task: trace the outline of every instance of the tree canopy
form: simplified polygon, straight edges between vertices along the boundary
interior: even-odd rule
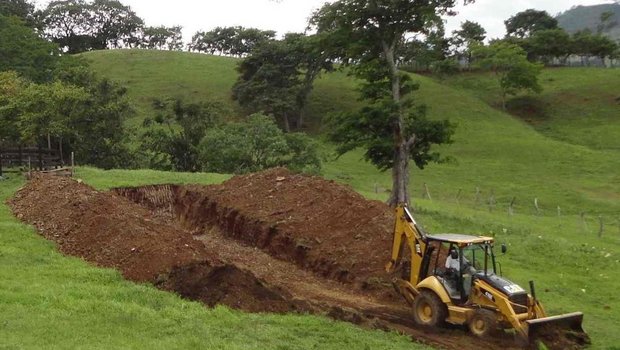
[[[31,28],[25,25],[25,23],[17,17],[13,16],[8,17],[0,15],[0,54],[0,71],[15,71],[27,78],[37,82],[50,81],[58,59],[57,55],[58,50],[57,46],[43,39]]]
[[[473,53],[476,58],[476,65],[480,68],[488,70],[493,72],[498,80],[501,92],[501,98],[502,108],[506,109],[506,96],[513,95],[522,90],[527,90],[538,93],[543,91],[538,81],[538,77],[542,69],[542,65],[528,61],[526,53],[520,46],[509,42],[500,40],[492,43],[488,46],[480,46],[474,49]]]
[[[556,19],[551,16],[545,11],[540,11],[533,9],[530,9],[520,12],[506,20],[505,24],[508,36],[515,36],[521,38],[530,37],[534,32],[542,30],[554,29],[558,28],[558,23]]]
[[[321,47],[321,38],[317,36],[306,36],[302,34],[287,34],[283,40],[273,40],[264,42],[253,50],[238,66],[239,77],[233,88],[233,98],[250,113],[263,112],[276,117],[286,131],[301,128],[303,123],[303,109],[315,79],[322,70],[331,70],[332,65],[325,52]]]
[[[45,33],[62,48],[69,53],[77,53],[92,50],[97,50],[109,48],[116,48],[128,44],[135,43],[144,23],[129,7],[116,0],[96,0],[89,2],[82,0],[56,0],[50,2],[42,12],[42,18],[45,28]]]
[[[438,156],[430,151],[430,144],[449,142],[450,128],[447,121],[427,121],[424,117],[425,107],[415,105],[409,94],[418,89],[409,76],[399,71],[397,64],[397,55],[408,34],[424,34],[441,25],[441,14],[451,14],[457,0],[374,0],[370,1],[354,0],[340,0],[322,7],[311,17],[311,24],[321,33],[328,37],[329,46],[344,63],[356,63],[350,66],[351,72],[364,81],[361,88],[361,97],[369,104],[358,113],[335,116],[333,127],[342,126],[341,132],[332,134],[333,140],[341,144],[340,153],[345,152],[355,145],[366,149],[366,158],[381,169],[392,169],[393,186],[388,204],[408,203],[409,160],[413,159],[418,166],[423,167],[429,160],[437,160]],[[430,139],[426,148],[421,144]]]

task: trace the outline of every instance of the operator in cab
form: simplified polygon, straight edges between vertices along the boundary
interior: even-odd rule
[[[463,266],[461,267],[458,250],[453,246],[450,250],[445,263],[445,267],[447,275],[453,286],[460,290],[460,288],[458,288],[459,274],[462,273],[463,279],[463,285],[459,286],[462,287],[465,293],[465,295],[469,295],[471,287],[471,276],[476,273],[476,270],[466,258],[464,255],[462,258]]]

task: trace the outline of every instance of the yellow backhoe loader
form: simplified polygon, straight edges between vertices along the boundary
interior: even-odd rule
[[[403,276],[393,280],[394,287],[413,308],[413,317],[417,323],[426,326],[438,326],[446,322],[459,325],[467,325],[474,335],[483,337],[498,329],[514,329],[520,338],[529,343],[536,338],[538,332],[546,332],[551,327],[574,334],[581,334],[582,339],[588,340],[582,328],[583,314],[580,312],[548,317],[536,296],[533,282],[530,282],[530,294],[518,285],[502,277],[501,266],[493,252],[494,239],[489,237],[454,234],[426,234],[416,222],[405,204],[396,207],[396,216],[391,260],[386,266],[387,272],[393,272],[397,266],[402,268]],[[502,253],[506,253],[506,245],[501,245]],[[410,253],[404,253],[408,249]]]

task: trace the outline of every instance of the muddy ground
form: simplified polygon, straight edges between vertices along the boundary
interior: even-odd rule
[[[406,303],[393,292],[383,267],[389,256],[393,223],[392,210],[380,202],[366,200],[349,188],[321,178],[292,174],[282,168],[234,178],[220,185],[206,186],[187,186],[165,185],[118,189],[103,193],[73,179],[38,176],[31,180],[9,203],[17,217],[35,226],[42,235],[55,242],[63,253],[80,257],[99,266],[116,268],[129,280],[152,283],[162,289],[175,292],[186,298],[201,301],[207,305],[223,304],[249,312],[311,312],[354,323],[364,327],[399,331],[410,335],[416,341],[448,349],[510,349],[518,347],[512,336],[506,332],[485,340],[472,337],[463,328],[424,329],[414,324]]]

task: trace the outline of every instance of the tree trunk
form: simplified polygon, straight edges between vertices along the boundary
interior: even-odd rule
[[[284,115],[283,118],[283,123],[284,131],[287,133],[291,132],[290,131],[290,125],[289,120],[287,115]]]
[[[409,169],[410,144],[406,139],[404,132],[404,113],[401,102],[400,85],[400,77],[395,58],[395,43],[389,45],[383,41],[384,55],[390,71],[391,79],[392,97],[398,108],[396,113],[393,117],[394,123],[393,131],[394,151],[394,159],[392,171],[392,179],[393,183],[390,197],[386,203],[393,207],[401,203],[409,203],[408,189],[409,181]]]
[[[42,171],[43,171],[43,153],[41,143],[39,140],[38,145],[38,156],[39,170]]]

